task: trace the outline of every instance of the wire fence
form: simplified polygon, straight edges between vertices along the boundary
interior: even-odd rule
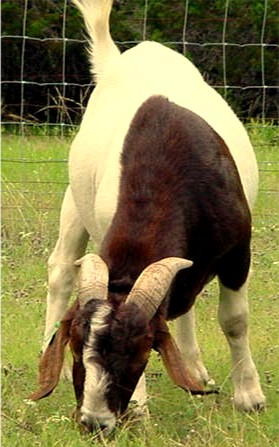
[[[116,0],[115,4],[121,10],[126,5],[125,13],[130,16],[127,27],[129,37],[135,29],[136,40],[118,40],[120,49],[127,49],[142,40],[159,37],[159,40],[192,58],[210,84],[221,92],[227,100],[233,104],[237,102],[245,101],[245,106],[241,105],[241,114],[243,118],[255,116],[263,120],[267,118],[278,119],[279,113],[278,95],[279,91],[278,69],[279,57],[279,43],[276,27],[279,23],[276,13],[276,0],[261,0],[257,2],[260,12],[256,13],[256,8],[252,9],[253,0],[245,0],[242,4],[243,11],[252,12],[256,17],[235,18],[234,0],[224,0],[218,12],[222,16],[198,17],[194,9],[195,1],[189,0],[172,2],[148,0],[135,0],[128,2]],[[17,3],[21,6],[9,13],[4,5],[12,3],[4,0],[3,5],[4,22],[2,32],[2,50],[4,54],[2,84],[2,116],[6,126],[19,126],[21,134],[25,133],[29,127],[34,125],[60,128],[60,136],[64,135],[67,128],[79,123],[92,90],[91,80],[85,52],[86,42],[83,32],[77,29],[83,26],[79,15],[68,0],[45,0],[41,3],[36,0],[19,0],[12,2],[13,7]],[[41,4],[51,5],[51,15],[46,18],[49,22],[47,26],[38,17],[34,11]],[[113,35],[122,39],[124,31],[119,33],[117,20],[128,20],[123,15],[116,17]],[[11,34],[13,28],[9,25],[13,19],[20,24],[14,29],[18,33]],[[80,52],[84,55],[78,67],[73,63],[73,59],[78,59]],[[75,27],[69,28],[68,23],[78,23]],[[134,9],[126,9],[129,2]],[[20,22],[13,14],[20,14]],[[249,32],[257,24],[257,31]],[[239,25],[239,34],[233,30]],[[194,27],[207,30],[198,31]],[[165,15],[162,20],[162,9]],[[172,22],[177,18],[177,24]],[[32,19],[36,25],[32,26]],[[238,63],[244,67],[237,67]]]
[[[116,41],[122,51],[141,41],[157,36],[154,30],[158,24],[158,8],[170,8],[164,16],[163,28],[178,29],[175,40],[168,40],[169,34],[159,36],[162,42],[184,54],[188,53],[211,85],[222,93],[228,101],[233,103],[235,94],[245,97],[247,105],[242,114],[243,119],[255,115],[256,120],[249,120],[248,126],[253,138],[254,129],[262,127],[254,138],[254,144],[258,153],[263,147],[265,155],[259,157],[263,201],[272,201],[273,208],[258,216],[261,225],[275,225],[279,217],[277,202],[279,196],[278,103],[279,81],[273,71],[272,77],[269,68],[270,60],[278,66],[279,42],[270,38],[270,29],[276,20],[276,2],[269,0],[260,1],[261,13],[257,16],[259,33],[257,40],[252,41],[248,32],[246,41],[241,37],[232,41],[230,36],[235,23],[231,13],[234,0],[223,0],[221,16],[211,18],[212,23],[218,23],[220,40],[202,41],[203,33],[197,33],[192,19],[194,0],[181,1],[179,11],[171,2],[157,1],[157,9],[155,0],[133,1],[133,10],[126,10],[126,18],[130,13],[128,38]],[[36,36],[29,34],[31,17],[34,12],[35,0],[20,0],[18,11],[21,15],[21,24],[13,35],[2,29],[2,44],[6,57],[1,64],[14,69],[3,71],[11,76],[2,76],[2,125],[5,132],[28,137],[49,135],[61,138],[73,134],[82,116],[92,89],[89,68],[86,63],[74,73],[68,71],[69,59],[83,50],[85,56],[86,40],[81,30],[78,38],[74,38],[69,32],[68,24],[73,8],[68,0],[54,0],[50,3],[59,16],[60,27],[54,38],[45,33]],[[67,154],[70,143],[68,139],[63,139],[63,148],[55,153],[46,147],[35,155],[26,149],[26,143],[18,147],[8,144],[2,153],[3,180],[2,201],[4,235],[8,238],[15,223],[20,221],[22,225],[21,237],[27,234],[34,218],[43,233],[51,220],[56,228],[63,192],[67,183]],[[250,73],[240,67],[239,83],[232,78],[231,59],[242,53],[251,56],[251,63],[260,68],[260,77],[250,80]],[[212,65],[218,63],[221,67],[221,77],[212,78],[214,70],[208,68],[208,54],[212,55]],[[54,71],[49,66],[44,70],[45,61],[49,55],[59,49]],[[56,165],[54,177],[43,180],[37,172],[47,171],[49,164]],[[20,65],[12,66],[16,58],[13,51],[16,47],[19,54]],[[175,13],[180,18],[179,26],[174,24],[171,16]],[[114,7],[121,9],[126,1],[117,0]],[[201,18],[201,26],[211,26],[207,18]],[[43,74],[38,75],[36,68],[39,59]],[[117,34],[117,22],[112,24],[112,35]],[[11,87],[15,92],[10,103],[8,92]],[[36,105],[36,97],[44,98],[44,104]],[[29,71],[25,68],[31,65],[34,58],[34,70]],[[82,30],[82,22],[76,14],[76,18]],[[247,8],[251,6],[252,0],[246,0]],[[130,38],[134,30],[135,34],[134,40]],[[6,50],[9,45],[12,51]]]

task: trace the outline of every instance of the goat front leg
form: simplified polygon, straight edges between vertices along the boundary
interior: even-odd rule
[[[69,299],[73,290],[77,269],[73,264],[77,259],[83,256],[88,242],[89,236],[81,221],[73,199],[70,187],[68,187],[64,197],[60,217],[60,224],[59,237],[55,247],[48,261],[48,291],[45,329],[43,345],[42,349],[45,350],[55,330],[56,324],[60,321],[67,309]]]
[[[219,311],[218,313],[220,325],[227,339],[231,351],[232,359],[232,377],[234,388],[234,403],[237,409],[246,411],[259,410],[264,408],[265,404],[265,397],[262,391],[258,374],[251,355],[248,334],[248,316],[247,281],[238,291],[234,291],[224,286],[219,279],[220,295]]]
[[[178,347],[183,356],[185,361],[185,365],[190,372],[192,376],[198,380],[198,382],[206,385],[209,381],[208,373],[202,361],[201,357],[200,350],[196,336],[195,323],[195,316],[194,305],[187,313],[181,316],[175,320],[175,336]]]
[[[134,416],[148,416],[149,414],[147,405],[147,401],[146,382],[145,373],[143,373],[139,380],[139,381],[134,392],[130,401],[130,404],[131,402],[133,406],[132,408],[132,412]]]

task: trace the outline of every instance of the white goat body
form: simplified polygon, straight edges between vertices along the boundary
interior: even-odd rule
[[[72,145],[70,156],[70,182],[74,199],[87,230],[92,236],[102,238],[116,207],[118,191],[120,155],[123,147],[123,142],[135,113],[143,102],[152,95],[163,95],[173,102],[194,112],[201,117],[218,133],[228,146],[237,166],[250,207],[254,205],[258,184],[258,171],[253,149],[243,126],[230,107],[218,93],[204,81],[199,71],[187,58],[160,44],[153,42],[143,42],[121,54],[111,39],[106,25],[99,36],[92,30],[99,30],[101,23],[106,23],[112,1],[98,2],[85,2],[75,1],[78,7],[83,3],[87,8],[83,10],[91,39],[93,71],[98,82],[88,104],[79,132]],[[94,205],[89,213],[88,204],[95,196]]]
[[[56,322],[63,317],[72,291],[76,275],[75,261],[84,254],[89,237],[100,244],[115,213],[118,197],[120,174],[120,158],[124,142],[132,120],[140,107],[150,96],[159,95],[178,105],[195,113],[211,126],[227,145],[236,164],[250,210],[255,202],[258,184],[258,172],[254,153],[245,129],[228,105],[217,92],[206,83],[197,69],[187,58],[155,42],[144,42],[121,54],[112,40],[109,31],[109,17],[113,0],[73,0],[82,13],[89,33],[92,65],[97,84],[91,96],[79,131],[71,147],[69,162],[70,183],[62,206],[59,238],[49,261],[49,287],[45,336],[46,344]],[[233,376],[235,391],[235,403],[237,407],[247,410],[263,407],[265,399],[260,386],[258,376],[251,356],[246,328],[248,311],[246,282],[237,292],[220,285],[220,296],[219,319],[230,345],[233,361]],[[201,382],[208,381],[208,374],[202,363],[195,333],[194,309],[176,320],[178,345],[193,375]],[[143,405],[146,397],[143,377],[134,397]],[[239,331],[239,338],[232,335]]]

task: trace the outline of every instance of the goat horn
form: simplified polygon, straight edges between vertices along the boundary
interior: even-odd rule
[[[80,269],[78,281],[78,297],[81,306],[84,306],[88,300],[93,298],[100,299],[107,299],[108,289],[108,268],[106,264],[101,257],[95,254],[88,254],[83,257],[75,262],[75,266],[80,266]]]
[[[150,320],[152,319],[159,307],[165,297],[168,290],[174,277],[179,270],[191,267],[193,263],[189,260],[176,257],[167,257],[169,258],[164,258],[157,262],[153,263],[146,267],[136,281],[128,297],[126,302],[129,303],[133,302],[145,312]]]

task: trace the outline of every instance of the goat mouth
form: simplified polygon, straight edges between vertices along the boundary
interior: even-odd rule
[[[90,412],[84,409],[82,410],[76,409],[74,413],[74,417],[80,428],[83,433],[94,433],[97,437],[98,435],[102,436],[107,437],[112,434],[116,424],[116,418],[113,414],[108,418],[102,417],[98,417],[94,415]]]

